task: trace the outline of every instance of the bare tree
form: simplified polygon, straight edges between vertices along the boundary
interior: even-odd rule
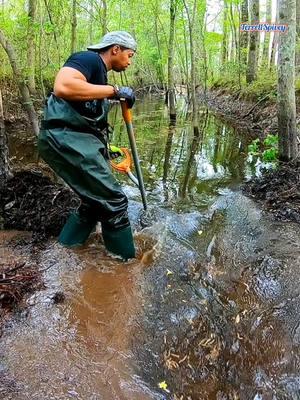
[[[288,25],[288,32],[284,34],[279,34],[278,65],[278,104],[277,108],[278,118],[279,150],[279,158],[284,161],[293,159],[298,156],[297,145],[296,114],[295,87],[295,56],[296,34],[296,0],[280,0],[279,5],[279,23]]]
[[[224,1],[223,16],[223,35],[222,42],[221,59],[223,65],[227,60],[228,58],[228,33],[227,24],[228,10],[228,6],[226,0]]]
[[[296,30],[297,34],[296,51],[296,74],[299,75],[300,75],[300,0],[296,0]]]
[[[256,79],[257,71],[257,64],[259,45],[259,32],[253,30],[250,34],[250,38],[248,58],[248,65],[247,69],[246,78],[247,83],[250,83]],[[259,23],[259,0],[250,0],[250,14],[251,24]]]
[[[74,0],[72,2],[72,11],[71,30],[71,43],[70,50],[71,54],[75,52],[76,46],[76,37],[77,19],[77,13],[76,15],[77,9],[77,2],[78,1]]]
[[[176,0],[170,0],[170,33],[169,37],[168,56],[168,97],[169,111],[170,119],[176,119],[175,97],[174,76],[174,47],[175,29],[176,7]]]
[[[186,0],[183,0],[188,20],[189,33],[190,51],[191,74],[191,85],[190,90],[192,102],[193,124],[194,131],[197,127],[197,115],[196,92],[196,87],[195,66],[194,42],[193,37],[194,39],[195,20],[196,14],[197,0],[194,0],[193,9],[191,14]]]
[[[269,52],[270,38],[270,34],[269,32],[265,32],[263,48],[262,60],[263,64],[265,61],[268,66],[269,58]],[[271,22],[272,4],[272,0],[267,0],[266,7],[266,22],[269,23]]]
[[[102,35],[105,35],[107,32],[107,4],[106,0],[102,0],[103,9],[102,18]]]
[[[278,33],[274,32],[272,42],[271,49],[270,61],[269,66],[271,70],[275,63],[275,56],[277,51],[278,45]],[[281,0],[276,0],[276,14],[275,23],[278,24],[279,22],[279,1]]]
[[[35,79],[35,56],[36,50],[35,31],[36,9],[36,0],[29,0],[28,5],[28,19],[27,42],[27,71],[28,87],[31,94],[35,94],[36,90]]]
[[[38,118],[31,99],[29,90],[25,82],[25,75],[21,69],[18,62],[16,53],[12,45],[5,36],[2,30],[0,30],[0,43],[4,49],[8,56],[16,82],[18,86],[20,93],[23,106],[28,116],[33,128],[34,133],[37,135],[39,131]]]
[[[240,32],[240,47],[239,45],[240,53],[240,61],[243,66],[245,66],[247,62],[247,52],[249,37],[249,35],[247,31],[242,31],[244,32]],[[248,7],[248,0],[243,0],[241,6],[241,15],[240,19],[241,23],[247,23],[249,18]]]
[[[8,157],[9,152],[8,151],[8,142],[6,132],[5,130],[4,115],[3,109],[2,94],[0,89],[0,187],[3,185],[9,176],[10,175],[10,171]]]

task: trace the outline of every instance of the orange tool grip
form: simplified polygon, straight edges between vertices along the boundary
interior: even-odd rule
[[[112,168],[119,172],[123,173],[127,173],[130,172],[132,164],[131,156],[130,153],[127,148],[125,148],[121,147],[120,149],[122,150],[125,156],[125,159],[122,161],[118,163],[114,162],[115,161],[110,160],[110,165],[111,163]]]
[[[130,109],[129,109],[127,104],[126,101],[121,101],[122,113],[125,123],[131,123],[132,121],[132,117]]]

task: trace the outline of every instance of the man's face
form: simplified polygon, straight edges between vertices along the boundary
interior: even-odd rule
[[[124,50],[118,46],[114,46],[112,49],[112,56],[111,61],[112,69],[117,72],[126,71],[127,67],[131,65],[131,59],[134,55],[134,51],[130,49],[124,49]]]

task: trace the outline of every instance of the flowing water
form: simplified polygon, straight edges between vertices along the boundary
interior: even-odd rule
[[[27,309],[15,317],[5,328],[0,347],[0,399],[32,399],[44,400],[53,399],[110,399],[255,400],[300,399],[299,350],[300,341],[299,296],[299,228],[296,224],[275,222],[262,212],[257,204],[240,193],[239,184],[259,170],[247,160],[248,135],[229,126],[204,109],[200,110],[198,130],[191,129],[189,121],[182,116],[173,124],[169,124],[167,112],[162,100],[148,97],[134,109],[134,123],[149,205],[147,215],[143,213],[138,190],[125,176],[119,176],[130,200],[129,212],[135,231],[138,259],[124,264],[106,254],[99,235],[95,233],[84,247],[75,250],[65,249],[51,239],[42,250],[36,248],[26,233],[1,231],[0,249],[3,260],[13,256],[38,264],[43,273],[45,289],[29,297]],[[29,138],[21,142],[11,137],[11,152],[15,157],[15,162],[28,163],[35,159],[34,142]],[[116,127],[113,139],[114,144],[127,145],[126,132],[117,108],[110,112],[111,123]]]

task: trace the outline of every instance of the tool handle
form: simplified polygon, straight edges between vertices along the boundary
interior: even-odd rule
[[[131,110],[129,108],[125,99],[123,101],[121,98],[120,104],[121,102],[122,113],[125,123],[127,124],[132,122],[132,117]]]

